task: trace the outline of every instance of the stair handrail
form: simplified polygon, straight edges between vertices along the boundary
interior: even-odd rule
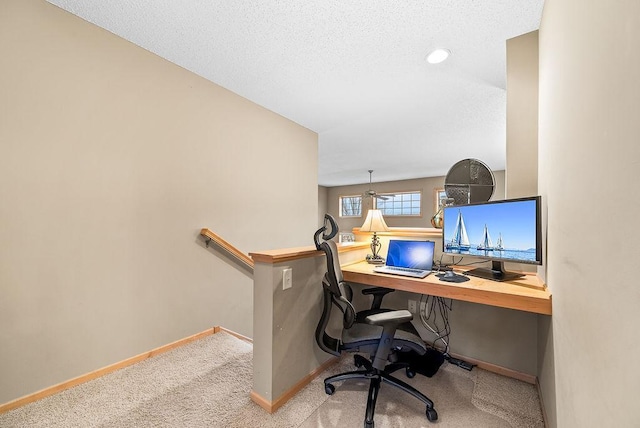
[[[222,238],[211,230],[207,228],[203,228],[200,233],[206,240],[207,247],[211,241],[212,241],[230,254],[236,259],[248,267],[252,270],[254,269],[254,261],[247,255],[242,252]]]

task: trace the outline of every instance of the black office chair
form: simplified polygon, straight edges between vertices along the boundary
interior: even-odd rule
[[[315,338],[320,348],[331,355],[339,356],[344,352],[358,352],[369,356],[368,359],[358,353],[354,357],[355,366],[360,370],[347,372],[329,377],[324,380],[326,394],[331,395],[336,391],[333,382],[351,379],[369,379],[370,383],[364,424],[364,428],[372,428],[376,401],[381,383],[387,383],[411,395],[426,404],[426,416],[429,421],[436,421],[438,416],[433,403],[429,398],[411,386],[390,374],[404,367],[409,377],[414,377],[415,371],[400,357],[402,353],[413,353],[424,356],[428,348],[419,336],[406,330],[412,318],[412,314],[408,310],[385,311],[364,316],[362,323],[356,320],[356,312],[351,302],[353,294],[351,287],[344,281],[340,267],[336,243],[330,240],[337,234],[338,228],[334,219],[328,213],[325,217],[325,223],[314,235],[314,241],[317,249],[326,253],[327,271],[323,279],[323,312],[316,329]],[[343,313],[343,326],[341,339],[333,338],[326,332],[333,304]],[[327,222],[331,228],[327,233]],[[400,325],[406,329],[399,329]]]

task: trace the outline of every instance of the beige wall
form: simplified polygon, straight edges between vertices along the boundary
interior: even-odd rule
[[[544,335],[540,382],[551,427],[640,427],[640,412],[637,402],[640,379],[640,370],[635,363],[640,352],[640,291],[636,264],[640,257],[640,234],[636,226],[640,212],[640,200],[635,189],[640,153],[639,137],[640,131],[640,5],[638,1],[546,0],[540,32],[539,189],[546,204],[547,250],[546,277],[553,296],[553,314],[549,331]]]
[[[317,138],[316,134],[43,1],[3,0],[0,9],[0,404],[217,325],[252,336],[252,277],[214,249],[206,249],[197,232],[207,226],[243,251],[309,245],[317,222]]]
[[[507,198],[523,197],[537,195],[538,161],[538,31],[535,31],[507,40],[507,97],[506,136],[507,140],[506,151],[506,194]]]
[[[329,212],[328,209],[328,188],[323,186],[318,186],[318,227],[321,227],[324,221],[324,215]]]
[[[276,264],[256,263],[255,294],[255,302],[261,302],[256,306],[254,326],[256,333],[254,341],[254,360],[253,391],[270,402],[275,401],[288,391],[298,382],[331,357],[316,345],[312,334],[322,314],[322,278],[326,270],[325,257],[318,256],[311,258]],[[282,286],[282,273],[285,268],[292,268],[292,288],[285,290]]]

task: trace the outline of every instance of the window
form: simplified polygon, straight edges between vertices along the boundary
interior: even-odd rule
[[[388,199],[384,200],[376,197],[376,208],[381,210],[384,216],[421,216],[421,192],[401,192],[403,193],[389,194],[377,194]]]
[[[341,196],[339,200],[340,208],[340,217],[362,217],[362,196]]]
[[[437,212],[441,206],[442,206],[443,202],[442,200],[447,198],[446,191],[443,189],[434,189],[435,200],[434,201],[434,212]]]

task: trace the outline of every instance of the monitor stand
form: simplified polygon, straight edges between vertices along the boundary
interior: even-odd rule
[[[520,273],[514,272],[505,271],[504,267],[504,263],[501,261],[492,261],[492,268],[478,268],[467,271],[466,274],[491,280],[498,281],[505,281],[514,280],[522,277],[526,275]]]

